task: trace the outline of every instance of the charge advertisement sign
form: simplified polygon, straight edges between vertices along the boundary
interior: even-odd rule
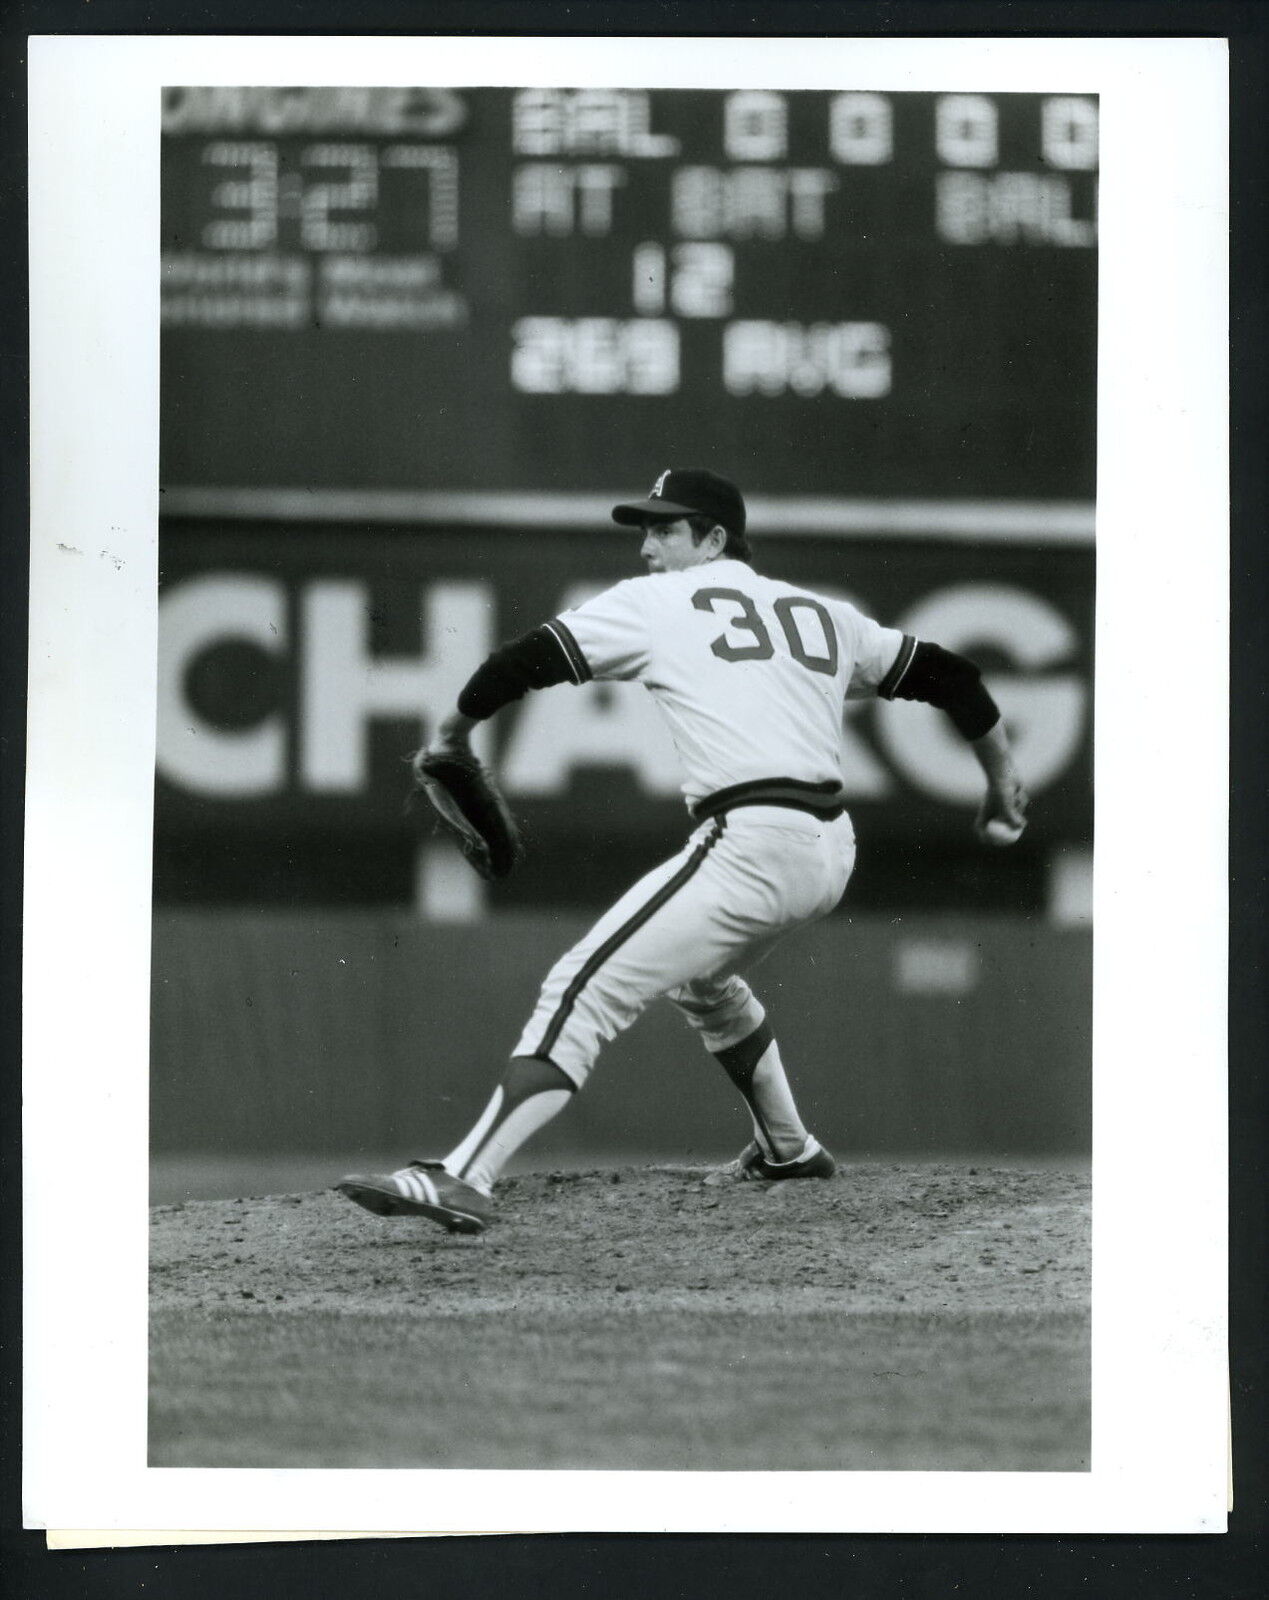
[[[163,527],[158,712],[158,832],[247,828],[291,834],[401,833],[406,778],[401,756],[427,738],[489,649],[639,569],[636,534],[599,528],[592,532],[312,528],[172,522]],[[968,654],[979,663],[1002,709],[1034,802],[1031,838],[1059,842],[1091,837],[1091,762],[1093,555],[1090,549],[971,548],[808,537],[764,540],[756,564],[790,581],[848,598],[877,619]],[[585,834],[681,837],[684,821],[677,764],[649,696],[637,685],[591,684],[537,693],[506,709],[478,735],[512,802],[541,839]],[[842,737],[843,772],[851,811],[872,835],[962,836],[982,785],[975,762],[942,714],[912,703],[865,701],[846,707]]]

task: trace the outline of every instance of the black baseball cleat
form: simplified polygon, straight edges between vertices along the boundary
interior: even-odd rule
[[[769,1160],[756,1142],[751,1142],[736,1159],[708,1175],[704,1180],[705,1184],[712,1186],[749,1181],[773,1182],[794,1179],[814,1178],[827,1179],[834,1176],[837,1164],[831,1154],[811,1136],[807,1141],[798,1157],[780,1164]]]
[[[493,1217],[495,1208],[492,1199],[464,1181],[449,1174],[440,1161],[415,1161],[393,1173],[384,1175],[348,1175],[333,1187],[363,1208],[379,1216],[420,1216],[439,1223],[452,1233],[481,1233]]]

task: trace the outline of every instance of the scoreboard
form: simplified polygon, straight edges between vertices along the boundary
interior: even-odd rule
[[[1095,428],[1097,102],[1090,96],[778,91],[189,87],[164,90],[162,190],[162,475],[166,486],[630,492],[670,462],[707,464],[765,495],[1092,499]]]

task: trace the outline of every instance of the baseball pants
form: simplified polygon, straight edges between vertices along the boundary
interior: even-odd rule
[[[761,1024],[765,1013],[738,971],[758,960],[786,933],[829,912],[844,894],[855,860],[855,838],[848,814],[829,821],[791,808],[749,805],[701,823],[681,851],[638,881],[551,970],[513,1055],[547,1057],[581,1088],[603,1044],[631,1025],[650,1002],[662,995],[675,1002],[710,1051],[719,1052],[747,1037]]]

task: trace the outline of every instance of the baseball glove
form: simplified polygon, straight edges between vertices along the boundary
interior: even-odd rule
[[[440,751],[419,750],[411,758],[411,768],[416,787],[415,794],[425,799],[446,831],[457,841],[476,873],[489,880],[505,877],[523,856],[523,845],[517,824],[491,775],[475,755],[451,749]]]

